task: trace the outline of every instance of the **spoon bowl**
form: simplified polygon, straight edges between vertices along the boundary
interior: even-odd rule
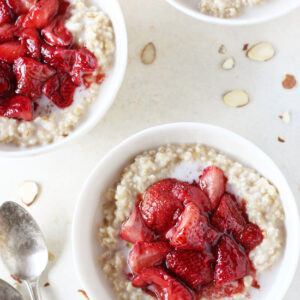
[[[4,281],[0,279],[0,300],[24,300],[23,296],[14,288],[11,285]]]

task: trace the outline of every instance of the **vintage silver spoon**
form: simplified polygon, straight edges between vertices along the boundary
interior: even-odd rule
[[[14,288],[9,284],[3,280],[0,279],[0,300],[24,300],[23,296]]]
[[[44,237],[40,229],[35,221],[27,211],[15,202],[5,202],[0,208],[0,255],[4,263],[7,267],[10,273],[24,281],[28,288],[32,299],[37,300],[41,299],[38,287],[39,277],[46,267],[48,262],[48,252]]]

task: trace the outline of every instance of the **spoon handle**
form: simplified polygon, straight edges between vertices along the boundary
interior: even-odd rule
[[[27,286],[32,300],[41,300],[40,292],[39,289],[38,284],[38,280],[36,281],[25,281]]]

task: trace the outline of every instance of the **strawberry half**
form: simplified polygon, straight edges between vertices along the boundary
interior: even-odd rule
[[[150,242],[154,240],[155,236],[153,232],[147,227],[141,215],[140,211],[138,207],[135,207],[129,217],[122,225],[120,236],[122,239],[127,241],[133,243],[141,241],[145,241]]]
[[[137,275],[136,275],[132,281],[133,286],[142,288],[151,285],[154,289],[158,300],[193,300],[194,298],[190,291],[185,287],[177,280],[167,273],[160,267],[150,267],[144,269]]]
[[[45,27],[57,13],[59,6],[59,1],[57,0],[40,0],[30,9],[26,16],[24,20],[23,25],[25,28],[32,28],[41,29]]]
[[[73,40],[73,37],[71,32],[66,28],[63,20],[59,18],[55,18],[50,24],[41,31],[42,35],[44,38],[50,45],[55,46],[61,46],[65,47],[71,45]]]
[[[231,238],[225,235],[223,235],[220,239],[217,246],[217,259],[215,269],[215,284],[220,285],[240,279],[244,277],[249,274],[249,261],[247,256]]]
[[[179,218],[177,224],[166,233],[166,238],[169,239],[170,243],[173,247],[185,250],[204,250],[206,247],[206,243],[213,243],[218,237],[218,232],[216,231],[209,225],[208,218],[203,214],[201,212],[197,205],[190,201],[186,206],[183,212]]]
[[[33,113],[32,105],[31,101],[27,97],[21,96],[16,96],[9,100],[9,101],[4,112],[2,111],[4,117],[10,118],[21,119],[27,121],[32,121],[33,117],[32,115]]]
[[[128,263],[134,273],[140,272],[143,268],[150,267],[162,262],[166,256],[173,248],[166,242],[157,241],[159,242],[136,242],[129,254],[129,258]]]
[[[37,0],[6,0],[8,4],[16,15],[26,14],[30,9],[31,7],[35,5],[36,1]]]
[[[34,28],[27,28],[23,30],[20,35],[23,45],[27,48],[27,52],[30,57],[36,60],[38,60],[40,59],[41,49],[41,42],[40,37],[38,31]]]
[[[14,61],[20,57],[24,56],[26,53],[26,48],[22,45],[20,41],[11,41],[7,42],[0,44],[0,60],[1,60],[8,63],[14,63]]]
[[[214,271],[212,265],[214,258],[212,254],[207,255],[203,252],[191,250],[180,250],[176,249],[168,254],[166,257],[167,267],[182,280],[192,288],[194,289],[200,285],[209,283],[213,281],[214,277]]]
[[[17,81],[17,86],[16,93],[23,95],[33,100],[38,99],[42,94],[43,84],[57,72],[54,69],[45,64],[43,64],[31,58],[27,57],[21,57],[15,61],[14,66],[14,70]]]
[[[201,176],[200,177],[200,183],[199,183],[201,188],[206,194],[209,198],[211,202],[211,206],[213,210],[214,209],[218,206],[221,196],[224,194],[226,185],[227,179],[225,176],[223,171],[219,168],[215,166],[210,166],[206,168],[205,168]]]
[[[243,231],[246,225],[246,221],[243,216],[241,212],[238,208],[236,204],[233,200],[231,196],[229,194],[225,194],[221,199],[220,203],[217,209],[214,213],[211,219],[212,224],[216,227],[222,232],[226,231],[231,232],[238,232]]]
[[[12,11],[8,5],[7,4],[5,0],[0,0],[0,24],[8,23],[13,20],[14,16]]]
[[[1,25],[0,26],[0,43],[7,41],[13,40],[14,38],[15,33],[17,28],[14,24],[3,24]]]
[[[263,240],[264,237],[262,232],[260,228],[255,224],[251,223],[249,223],[240,234],[235,234],[234,236],[238,243],[239,243],[248,251],[250,251],[260,244]]]
[[[163,233],[167,230],[174,225],[178,217],[184,208],[182,202],[174,196],[172,191],[173,187],[177,180],[173,179],[164,179],[148,187],[146,191],[140,204],[141,213],[148,227],[154,231],[158,233]]]

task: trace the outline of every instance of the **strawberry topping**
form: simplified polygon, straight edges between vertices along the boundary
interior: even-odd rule
[[[6,0],[8,4],[16,15],[26,14],[30,9],[31,7],[35,5],[36,1],[37,0]]]
[[[22,96],[15,96],[9,100],[6,107],[4,106],[0,107],[0,115],[4,116],[4,117],[20,119],[27,121],[31,121],[33,112],[31,100],[27,98]]]
[[[6,1],[7,0],[0,0],[0,24],[8,23],[13,20],[13,18],[14,16],[12,11],[8,5]]]
[[[24,56],[26,52],[26,48],[22,45],[20,41],[11,41],[7,42],[0,44],[0,60],[1,60],[8,63],[14,63],[14,61],[20,57]]]
[[[23,30],[20,35],[22,43],[27,49],[27,54],[32,58],[38,61],[40,59],[41,49],[41,42],[38,31],[36,29],[32,28],[27,28]]]
[[[0,25],[0,41],[1,43],[6,41],[10,41],[14,39],[14,37],[17,27],[13,24],[4,24]]]
[[[260,244],[263,240],[263,234],[259,227],[256,224],[250,223],[245,226],[245,227],[243,231],[238,234],[235,235],[235,239],[248,251],[252,250],[253,249]]]

